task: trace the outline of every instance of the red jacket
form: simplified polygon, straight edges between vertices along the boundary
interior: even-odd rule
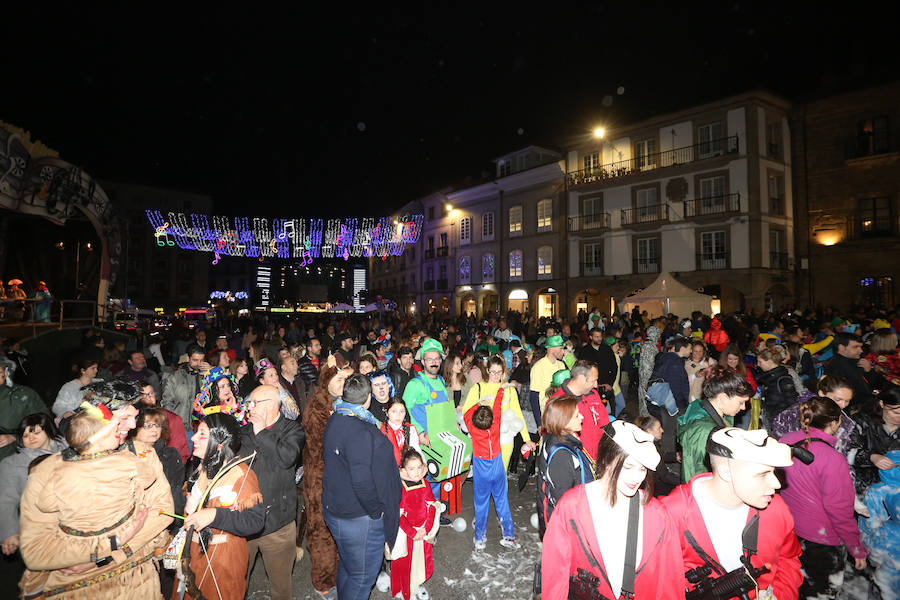
[[[722,329],[722,324],[717,318],[713,318],[711,322],[710,329],[704,334],[704,340],[708,345],[712,345],[719,353],[727,346],[730,341],[729,337],[726,332]]]
[[[774,596],[779,600],[797,600],[799,588],[803,581],[799,559],[801,549],[794,531],[794,521],[789,509],[777,493],[767,508],[759,512],[758,552],[751,559],[751,563],[758,568],[767,563],[771,565],[771,570],[758,579],[758,589],[767,589],[772,584]],[[692,484],[698,480],[713,477],[709,472],[694,476],[689,482],[678,487],[662,500],[679,531],[685,572],[705,564],[683,535],[687,530],[704,551],[715,560],[719,561],[698,505],[692,494]],[[748,510],[748,521],[752,516],[755,509]],[[755,591],[750,591],[749,598],[755,598]]]
[[[582,429],[579,435],[584,451],[592,461],[596,460],[596,456],[600,438],[603,436],[602,427],[610,423],[608,408],[595,387],[587,394],[579,396],[578,408],[583,417]],[[564,384],[550,397],[566,395],[573,395]]]
[[[493,459],[501,453],[500,433],[501,421],[500,408],[504,395],[502,386],[495,397],[492,409],[494,417],[492,425],[488,430],[482,430],[475,427],[472,423],[472,416],[475,410],[480,404],[476,403],[468,409],[464,416],[464,419],[472,440],[474,458],[485,459]]]
[[[606,578],[606,574],[585,490],[586,485],[603,485],[596,482],[574,487],[564,494],[554,511],[543,540],[542,549],[542,599],[547,600],[560,600],[569,598],[569,578],[581,568],[590,572],[602,581],[598,591],[607,598],[615,598]],[[656,499],[651,499],[643,508],[643,524],[642,555],[638,561],[635,583],[635,600],[667,600],[684,598],[684,572],[677,530],[662,504]],[[585,550],[591,554],[599,566],[593,566]]]

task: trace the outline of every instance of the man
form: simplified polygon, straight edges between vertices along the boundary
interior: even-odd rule
[[[414,360],[414,352],[412,348],[408,346],[403,346],[397,352],[396,359],[389,364],[388,371],[394,387],[395,394],[402,398],[407,384],[415,375],[415,371],[413,366]]]
[[[583,419],[580,437],[585,453],[594,461],[596,457],[599,442],[602,435],[602,428],[610,422],[610,416],[607,408],[597,389],[597,367],[591,362],[584,360],[578,360],[570,371],[570,377],[564,380],[560,387],[551,397],[571,395],[579,399],[578,407]],[[554,375],[562,375],[565,371],[557,371]]]
[[[189,445],[193,446],[190,441],[193,434],[190,420],[193,400],[200,391],[204,373],[211,368],[205,359],[206,353],[200,345],[192,345],[187,348],[188,362],[180,366],[173,372],[163,379],[162,407],[174,412],[182,419]]]
[[[691,403],[685,412],[678,420],[678,439],[682,448],[682,481],[687,482],[697,474],[709,471],[704,461],[706,456],[706,441],[710,432],[714,429],[733,425],[734,416],[743,409],[754,391],[749,383],[739,374],[725,367],[713,367],[704,381],[701,392],[702,398]]]
[[[330,351],[338,346],[334,324],[329,323],[326,328],[325,333],[321,336],[320,340],[326,351]]]
[[[270,585],[272,600],[289,600],[292,596],[292,570],[296,552],[296,533],[297,499],[295,476],[305,438],[305,432],[298,422],[280,417],[280,402],[278,389],[273,386],[261,385],[251,392],[247,405],[249,412],[249,423],[241,428],[241,453],[247,455],[256,452],[251,464],[258,478],[260,490],[267,507],[265,527],[259,536],[248,539],[249,561],[248,578],[253,567],[257,552],[261,552]]]
[[[133,382],[139,382],[143,381],[153,386],[154,391],[157,396],[161,396],[161,389],[159,376],[147,367],[147,361],[143,351],[135,350],[128,355],[127,362],[127,366],[118,373],[117,378],[120,379]]]
[[[754,587],[779,600],[792,600],[798,598],[798,589],[803,581],[799,558],[801,549],[794,531],[794,520],[786,504],[775,492],[781,485],[774,472],[775,468],[792,465],[791,448],[767,436],[766,430],[745,431],[739,428],[729,427],[712,432],[706,444],[713,473],[698,475],[662,499],[680,532],[684,568],[688,571],[705,566],[711,569],[710,577],[714,579],[738,569],[753,568],[756,584],[749,583],[744,591],[752,593]],[[737,597],[737,590],[732,590],[729,597]]]
[[[884,380],[882,376],[873,370],[870,361],[861,357],[863,349],[861,337],[847,331],[838,333],[835,337],[834,342],[837,351],[830,362],[825,366],[825,373],[846,379],[851,385],[853,389],[853,397],[851,409],[867,409],[872,401],[872,390],[884,388]]]
[[[337,336],[336,340],[337,346],[336,353],[340,353],[347,362],[352,364],[354,361],[354,341],[351,335],[347,332],[343,332]]]
[[[510,338],[512,334],[511,330],[507,327],[507,323],[505,318],[500,318],[497,325],[492,334],[495,339],[499,340],[501,339],[509,342]]]
[[[0,432],[0,460],[16,453],[16,437],[14,433],[18,428],[23,418],[31,414],[40,413],[50,414],[48,408],[37,393],[31,388],[19,384],[8,385],[7,380],[11,368],[13,368],[13,363],[5,357],[0,357]]]
[[[207,338],[207,334],[205,330],[201,329],[197,329],[194,334],[194,344],[201,347],[205,352],[210,349],[210,345]]]
[[[657,356],[656,363],[649,381],[662,381],[668,383],[679,412],[685,410],[690,402],[690,385],[685,363],[691,352],[691,338],[679,337],[674,342],[672,349],[668,352]],[[667,426],[663,422],[663,427]]]
[[[433,338],[429,338],[422,345],[422,355],[423,371],[415,376],[407,383],[402,397],[406,405],[410,420],[416,427],[419,434],[420,442],[430,446],[426,409],[430,405],[449,401],[448,395],[443,378],[439,375],[443,358],[443,350],[441,344]]]
[[[603,340],[604,335],[602,329],[595,327],[590,331],[590,343],[581,347],[576,351],[575,356],[578,360],[588,361],[596,365],[598,372],[598,383],[604,391],[610,390],[615,382],[618,372],[617,361],[611,348]]]
[[[306,355],[301,358],[298,362],[298,374],[306,385],[307,389],[314,387],[318,380],[320,368],[320,362],[319,358],[322,351],[322,346],[320,340],[315,337],[310,337],[306,343]]]
[[[641,345],[639,363],[639,386],[638,395],[640,414],[644,415],[648,414],[646,407],[646,401],[645,397],[655,365],[656,358],[659,352],[659,341],[663,331],[657,325],[651,325],[646,332],[646,339]]]
[[[307,388],[305,383],[302,378],[298,377],[298,361],[292,356],[288,355],[282,359],[280,366],[279,379],[281,384],[290,394],[301,411],[305,408],[307,399]]]
[[[235,349],[228,346],[228,337],[223,333],[216,338],[215,345],[208,353],[208,358],[212,358],[213,355],[221,351],[224,351],[228,354],[229,362],[233,361],[236,358],[237,354]]]
[[[530,380],[530,394],[529,399],[533,416],[537,426],[541,427],[541,415],[547,399],[546,392],[552,381],[552,377],[555,372],[565,368],[562,358],[565,352],[565,343],[560,335],[552,335],[545,340],[546,355],[534,363],[531,369]]]
[[[322,479],[322,508],[325,521],[335,540],[340,558],[337,574],[337,596],[343,600],[368,599],[381,567],[385,546],[393,548],[399,528],[402,488],[392,445],[376,426],[368,410],[371,400],[371,388],[366,377],[354,373],[344,383],[342,400],[328,421],[323,437],[324,473]]]
[[[190,456],[190,451],[186,434],[186,429],[182,420],[177,414],[169,410],[160,407],[166,414],[169,426],[170,438],[167,445],[176,449],[181,456],[185,464]],[[156,391],[151,383],[142,379],[138,384],[140,391],[139,401],[141,405],[151,407],[157,407],[157,396]]]

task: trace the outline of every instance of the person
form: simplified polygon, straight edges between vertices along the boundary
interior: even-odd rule
[[[169,422],[165,410],[154,406],[143,405],[139,410],[136,420],[136,428],[130,431],[126,443],[129,450],[140,458],[145,458],[152,455],[156,456],[162,466],[163,472],[169,484],[173,499],[175,514],[182,514],[185,503],[182,487],[184,482],[185,470],[184,462],[176,449],[168,445],[170,438]]]
[[[870,340],[870,349],[865,358],[872,366],[873,370],[879,374],[888,382],[894,385],[900,385],[900,352],[898,352],[898,332],[886,327],[875,331]]]
[[[582,441],[579,437],[584,417],[578,408],[579,399],[572,395],[551,396],[545,407],[545,417],[542,427],[542,435],[539,454],[536,459],[536,466],[539,477],[536,488],[537,496],[539,535],[543,538],[554,509],[564,493],[573,487],[593,481],[592,461],[586,454]]]
[[[228,414],[237,420],[239,424],[247,423],[247,409],[243,400],[238,395],[237,386],[228,371],[220,367],[214,367],[204,374],[202,387],[195,399],[192,414],[192,421],[197,423],[202,415],[217,412]]]
[[[443,357],[443,348],[437,340],[430,338],[423,343],[421,353],[424,369],[408,382],[403,394],[403,399],[406,404],[410,419],[419,432],[422,443],[429,446],[426,410],[428,406],[449,401],[449,396],[444,380],[439,374]]]
[[[660,444],[664,459],[668,462],[676,451],[677,417],[683,415],[691,400],[688,374],[685,365],[691,350],[690,339],[678,336],[674,341],[669,351],[658,354],[648,390],[648,412],[659,419],[664,429],[663,437]]]
[[[256,387],[257,383],[250,371],[250,366],[247,359],[243,358],[237,358],[232,360],[228,367],[229,374],[232,376],[238,388],[238,394],[241,398],[245,398],[249,397],[251,391]]]
[[[860,519],[859,524],[863,541],[870,553],[869,560],[876,568],[873,579],[880,591],[882,600],[897,600],[900,587],[900,565],[897,561],[900,537],[900,468],[894,467],[889,469],[880,470],[878,474],[880,481],[868,488],[864,497],[864,505],[869,517]],[[900,464],[900,450],[893,450],[886,453],[886,458],[896,464]]]
[[[44,323],[50,323],[50,313],[53,297],[47,285],[44,281],[39,281],[33,292],[33,299],[36,301],[34,305],[34,321]]]
[[[762,371],[757,377],[757,382],[760,386],[763,399],[761,422],[763,428],[769,430],[773,429],[773,423],[778,414],[796,402],[799,394],[793,379],[787,369],[782,363],[782,354],[778,348],[767,348],[757,354],[757,364]]]
[[[193,435],[193,429],[191,423],[191,412],[194,400],[200,392],[203,379],[203,374],[211,368],[205,360],[206,353],[202,346],[192,345],[187,348],[188,362],[180,365],[171,373],[163,378],[162,385],[162,407],[175,413],[181,418],[185,426],[186,438],[190,441]]]
[[[806,394],[799,396],[798,402],[779,413],[773,421],[770,433],[773,437],[780,438],[788,433],[802,429],[799,417],[799,409],[806,402],[817,397],[827,397],[834,401],[842,411],[842,416],[836,435],[835,449],[846,456],[850,449],[850,440],[856,424],[845,412],[852,399],[853,390],[849,382],[839,377],[824,374],[816,383],[817,396]]]
[[[805,577],[799,592],[801,598],[835,597],[843,584],[844,568],[848,552],[854,558],[856,570],[865,570],[867,551],[860,538],[860,532],[854,517],[855,492],[846,458],[834,448],[837,432],[842,416],[841,408],[831,399],[826,397],[816,397],[800,405],[799,414],[802,430],[787,433],[779,441],[790,446],[801,446],[813,454],[814,459],[810,465],[799,461],[784,469],[785,487],[781,495],[791,512],[802,552],[800,560]]]
[[[401,459],[405,450],[410,447],[421,453],[418,433],[415,426],[409,422],[405,404],[402,399],[394,397],[388,401],[386,411],[386,420],[380,424],[379,428],[391,442],[398,465],[401,466]]]
[[[610,421],[609,413],[604,401],[597,390],[597,369],[594,364],[584,360],[575,363],[567,378],[565,377],[551,397],[567,395],[575,396],[578,400],[578,409],[583,418],[580,436],[585,452],[594,461],[596,457],[596,450],[604,428]]]
[[[38,413],[49,413],[47,407],[37,393],[31,388],[17,384],[8,385],[8,378],[11,369],[15,367],[8,358],[0,356],[0,432],[9,432],[14,431],[26,416]],[[0,460],[10,456],[15,453],[16,436],[11,433],[0,433]]]
[[[530,372],[530,395],[529,400],[536,425],[540,428],[543,409],[547,399],[546,390],[551,384],[553,373],[566,368],[562,360],[565,350],[565,344],[561,336],[557,335],[547,336],[544,346],[546,350],[546,355],[532,364]]]
[[[399,510],[402,493],[402,486],[390,442],[376,427],[377,422],[367,409],[371,401],[371,390],[368,380],[360,374],[353,374],[344,382],[342,400],[335,404],[335,412],[329,419],[323,438],[323,452],[325,461],[322,500],[324,518],[336,542],[340,558],[337,573],[337,596],[343,600],[363,600],[368,598],[380,569],[385,546],[393,547],[399,530]]]
[[[342,332],[335,338],[336,346],[333,351],[342,355],[346,362],[353,364],[355,357],[355,351],[356,351],[354,339],[348,332]]]
[[[415,448],[407,447],[401,456],[399,473],[401,478],[402,490],[399,529],[395,546],[399,546],[397,555],[391,562],[390,576],[391,594],[395,598],[400,594],[404,600],[410,600],[413,590],[418,600],[427,599],[429,595],[422,584],[432,576],[434,565],[432,549],[439,524],[438,516],[442,507],[435,499],[430,486],[423,480],[426,470],[422,458]]]
[[[309,337],[305,343],[306,353],[302,358],[298,360],[298,374],[305,384],[307,389],[310,390],[309,395],[311,395],[311,389],[317,382],[319,378],[321,365],[320,358],[322,351],[322,346],[320,341],[315,337]]]
[[[617,378],[618,370],[616,358],[612,348],[602,340],[604,335],[603,329],[595,326],[590,332],[590,342],[580,347],[575,353],[575,358],[579,360],[585,360],[594,364],[598,370],[598,384],[605,390],[611,389]],[[574,364],[569,367],[571,369]]]
[[[861,410],[871,410],[873,390],[884,388],[884,378],[872,369],[872,365],[867,359],[861,358],[863,350],[862,339],[854,333],[842,331],[835,336],[833,344],[837,351],[823,369],[826,374],[839,376],[850,382],[854,391],[851,413]]]
[[[744,378],[728,367],[718,365],[709,369],[702,388],[702,398],[691,403],[685,413],[678,420],[678,440],[682,449],[682,481],[688,483],[695,475],[709,471],[705,461],[707,452],[706,443],[709,433],[714,429],[733,425],[734,416],[743,409],[753,392]]]
[[[652,325],[646,329],[646,340],[642,342],[639,357],[639,364],[638,371],[639,379],[638,402],[640,415],[647,415],[646,395],[654,369],[657,356],[659,352],[659,341],[663,331],[655,325]],[[638,313],[638,321],[640,317]]]
[[[251,570],[258,551],[262,556],[269,581],[273,600],[284,600],[292,598],[292,581],[291,576],[295,555],[297,500],[295,477],[306,435],[300,423],[282,416],[280,409],[280,397],[277,389],[267,385],[262,385],[253,390],[247,404],[249,411],[248,423],[240,431],[241,452],[245,454],[256,453],[252,467],[255,473],[266,505],[265,526],[259,534],[248,539],[249,563],[248,569]]]
[[[879,395],[874,411],[855,414],[856,428],[854,434],[851,438],[849,457],[854,474],[857,494],[862,497],[869,486],[879,481],[879,471],[896,468],[897,464],[886,456],[889,452],[900,449],[900,388],[892,387],[885,392]]]
[[[706,369],[717,362],[708,355],[706,345],[699,340],[692,340],[690,346],[690,353],[685,363],[685,368],[688,374],[689,387],[690,391],[690,399],[693,400],[700,398],[705,368]]]
[[[402,397],[407,383],[415,376],[415,371],[413,367],[414,359],[414,352],[412,348],[408,346],[401,346],[398,350],[396,356],[396,360],[392,362],[388,368],[393,385],[397,395]]]
[[[52,411],[58,420],[72,416],[83,400],[83,393],[81,389],[95,380],[98,369],[98,362],[91,358],[80,358],[74,365],[79,375],[63,385],[60,389],[52,406]]]
[[[504,381],[506,374],[506,362],[500,355],[493,355],[488,362],[488,381],[476,384],[470,388],[468,395],[460,410],[463,415],[473,406],[483,400],[493,401],[496,396],[501,396],[501,402],[496,416],[500,430],[500,446],[504,472],[508,468],[514,445],[515,435],[520,434],[525,445],[529,450],[533,450],[536,446],[530,439],[524,417],[522,414],[516,387]]]
[[[300,412],[289,392],[282,386],[280,376],[276,368],[269,360],[264,358],[258,361],[256,368],[256,377],[258,385],[268,385],[274,387],[279,390],[279,395],[282,413],[286,418],[295,420],[300,416]]]
[[[335,364],[335,356],[329,356],[320,373],[319,381],[302,416],[302,422],[306,435],[303,453],[304,476],[302,480],[307,521],[306,540],[311,564],[310,575],[312,586],[319,596],[333,600],[336,596],[336,581],[338,554],[335,542],[324,520],[322,509],[322,479],[325,467],[323,452],[323,437],[334,403],[342,397],[345,379],[352,373],[350,369],[338,369]]]
[[[16,321],[21,321],[24,317],[25,306],[23,301],[28,297],[25,291],[19,287],[23,282],[17,279],[9,280],[9,289],[7,290],[6,297],[15,302],[11,302],[12,308],[12,319]]]
[[[673,472],[665,460],[661,460],[661,463],[653,473],[653,482],[654,496],[659,497],[668,495],[671,491],[681,483],[681,477],[680,473]],[[657,449],[664,433],[663,428],[659,420],[655,417],[651,415],[637,416],[634,422],[636,426],[653,436]]]
[[[281,361],[279,373],[279,382],[282,388],[286,390],[290,395],[293,401],[293,405],[297,407],[297,414],[292,417],[294,421],[299,417],[302,406],[306,405],[307,393],[307,388],[303,379],[298,376],[298,363],[295,357],[289,355]]]
[[[134,382],[145,381],[152,385],[158,397],[161,395],[161,386],[159,376],[147,367],[147,361],[143,351],[135,350],[127,355],[127,366],[118,373],[117,378]]]
[[[461,404],[464,404],[468,396],[468,393],[471,388],[463,371],[463,364],[462,357],[456,354],[452,354],[443,362],[442,373],[443,380],[448,387],[448,394],[452,395],[452,399],[455,407],[460,408]],[[466,389],[467,395],[463,396],[463,389]]]
[[[738,569],[753,569],[755,588],[779,600],[795,600],[803,578],[800,566],[800,546],[794,531],[794,521],[786,504],[775,492],[782,486],[775,474],[775,468],[791,466],[792,462],[790,447],[769,437],[765,430],[745,431],[734,426],[714,430],[705,442],[713,472],[697,475],[662,499],[679,532],[685,574],[704,566],[709,569],[709,577],[717,578]]]
[[[719,364],[723,364],[732,370],[738,373],[746,379],[752,390],[756,391],[758,386],[754,377],[752,370],[747,367],[743,360],[743,354],[737,345],[730,344],[723,350]]]
[[[253,467],[255,454],[239,457],[241,446],[238,423],[228,415],[219,412],[203,416],[198,425],[193,442],[193,455],[201,461],[188,480],[189,494],[186,500],[184,527],[186,532],[198,532],[198,537],[191,535],[187,538],[181,554],[187,553],[190,558],[190,570],[193,576],[184,580],[187,589],[184,597],[190,599],[209,598],[239,600],[246,594],[248,543],[245,538],[260,531],[264,524],[266,508]]]
[[[2,553],[0,571],[0,594],[10,598],[18,596],[18,581],[24,571],[25,567],[18,550],[20,539],[19,532],[20,500],[26,484],[30,464],[35,460],[61,451],[66,448],[65,440],[61,439],[52,418],[46,412],[25,416],[16,431],[17,444],[16,453],[0,461],[0,540],[2,540]]]
[[[389,402],[392,398],[396,397],[394,391],[393,384],[386,371],[381,371],[371,372],[368,376],[372,390],[372,402],[369,410],[376,419],[381,423],[385,423],[388,419],[387,413]]]
[[[360,357],[358,363],[358,372],[362,375],[368,375],[373,372],[379,370],[377,358],[370,352],[364,352]]]
[[[731,340],[723,328],[722,323],[719,318],[713,317],[710,322],[710,329],[703,334],[703,340],[712,350],[713,358],[718,358],[721,352],[727,347]]]
[[[607,426],[598,447],[594,481],[574,487],[564,494],[555,509],[543,539],[541,564],[542,596],[545,600],[569,599],[574,587],[584,593],[577,597],[618,598],[624,593],[626,598],[684,599],[682,559],[677,529],[659,501],[652,496],[652,480],[645,475],[656,468],[660,460],[651,436],[630,423],[618,420]],[[629,546],[634,548],[634,557],[627,557]],[[625,567],[633,559],[633,567]]]
[[[93,598],[115,598],[127,585],[129,598],[159,599],[160,584],[154,559],[156,550],[165,546],[169,538],[166,529],[173,519],[163,513],[173,511],[172,495],[159,462],[154,456],[144,461],[121,447],[120,418],[113,413],[125,404],[132,405],[137,399],[137,387],[123,382],[92,384],[82,405],[72,418],[66,431],[66,440],[70,448],[49,457],[32,470],[25,487],[20,506],[20,549],[27,569],[19,586],[25,596],[51,595],[63,599],[89,596]]]

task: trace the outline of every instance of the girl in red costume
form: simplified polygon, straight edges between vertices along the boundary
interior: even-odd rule
[[[416,452],[420,452],[419,438],[416,426],[409,422],[405,402],[399,397],[394,397],[388,401],[386,412],[388,419],[380,428],[390,441],[393,447],[398,466],[402,466],[401,460],[404,450],[408,447],[412,447]]]

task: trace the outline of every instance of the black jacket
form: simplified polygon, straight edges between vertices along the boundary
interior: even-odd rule
[[[598,385],[606,384],[611,386],[615,383],[618,372],[616,360],[611,347],[603,343],[596,349],[589,343],[579,348],[575,353],[577,359],[589,361],[597,365],[598,371]]]
[[[590,469],[585,467],[590,463],[583,451],[582,442],[574,436],[568,435],[561,439],[549,433],[544,435],[536,461],[537,471],[540,477],[537,486],[537,500],[539,520],[539,530],[541,539],[556,505],[565,492],[578,485],[593,481],[593,475]],[[570,450],[557,450],[550,461],[550,456],[556,446],[564,446]]]
[[[768,414],[772,418],[796,402],[799,397],[793,379],[785,366],[780,365],[768,371],[762,371],[756,378],[757,384],[763,388],[762,393],[764,400],[764,406]]]
[[[403,395],[406,385],[416,374],[415,370],[412,367],[409,373],[402,369],[402,368],[396,360],[392,360],[388,368],[388,372],[394,388],[394,395],[400,397]]]
[[[885,429],[880,419],[866,414],[858,414],[854,419],[856,426],[851,438],[848,458],[854,471],[856,491],[861,497],[870,486],[879,482],[878,468],[871,461],[870,454],[879,454],[884,455],[893,450],[900,450],[900,428],[895,429],[891,434]]]
[[[385,540],[390,546],[394,545],[399,527],[399,511],[402,488],[392,445],[386,436],[375,426],[356,417],[335,413],[329,419],[324,433],[323,448],[325,467],[322,482],[322,510],[338,518],[350,519],[367,515],[374,520],[383,517]]]
[[[173,497],[175,514],[183,514],[186,501],[183,491],[183,486],[185,479],[185,467],[178,450],[169,446],[160,437],[154,445],[155,452],[161,464]],[[137,454],[133,441],[129,439],[126,443],[132,453]],[[181,522],[174,522],[171,527],[175,532],[180,526]]]
[[[303,356],[298,362],[298,376],[306,383],[307,388],[311,388],[318,382],[319,374],[319,370],[312,362],[308,356]]]
[[[867,373],[858,365],[858,359],[851,359],[838,354],[835,349],[835,354],[826,366],[824,370],[826,374],[842,377],[851,384],[853,391],[853,396],[851,404],[851,412],[855,412],[858,408],[869,409],[872,398],[872,390],[883,388],[883,381],[880,375],[874,371]]]
[[[257,476],[264,503],[267,507],[265,526],[261,535],[271,534],[297,518],[297,498],[295,477],[305,439],[305,433],[300,423],[280,416],[274,424],[256,434],[251,423],[241,428],[241,454],[245,456],[255,451],[259,452],[252,463],[252,468]]]

